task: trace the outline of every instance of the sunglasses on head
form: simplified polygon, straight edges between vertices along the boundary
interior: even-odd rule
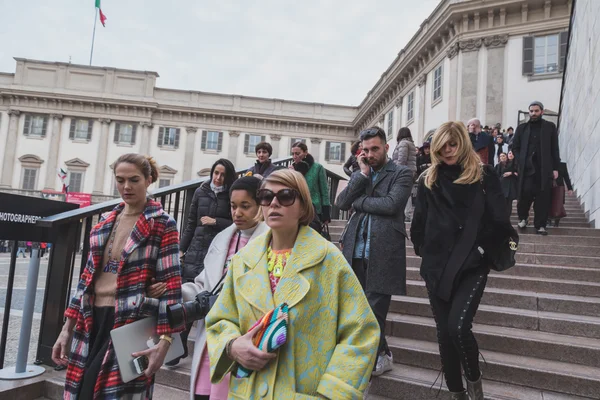
[[[260,189],[257,193],[257,197],[258,201],[261,206],[270,206],[274,198],[277,198],[278,203],[282,206],[290,206],[294,204],[296,199],[299,195],[298,191],[291,189],[282,189],[276,193],[270,190],[266,189]]]

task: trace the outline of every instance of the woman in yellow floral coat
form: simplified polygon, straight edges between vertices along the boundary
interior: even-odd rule
[[[211,380],[218,383],[229,371],[235,372],[239,365],[256,372],[245,378],[231,377],[229,398],[239,399],[361,399],[369,381],[379,341],[379,327],[355,275],[339,250],[308,226],[314,212],[307,184],[300,173],[289,170],[278,170],[264,180],[258,196],[266,222],[271,230],[255,239],[233,257],[222,292],[206,319],[208,347],[211,365]],[[262,316],[285,302],[289,306],[287,342],[274,353],[266,353],[252,345],[252,338],[258,329],[249,330]]]

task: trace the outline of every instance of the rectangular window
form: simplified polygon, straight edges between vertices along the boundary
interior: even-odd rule
[[[414,96],[415,92],[413,91],[408,95],[407,102],[407,126],[414,118]]]
[[[70,172],[69,175],[69,189],[68,187],[69,192],[75,192],[79,193],[82,192],[83,186],[83,172]]]
[[[165,128],[165,129],[162,146],[174,146],[175,142],[176,130],[176,128]]]
[[[245,135],[244,152],[246,154],[254,154],[255,152],[255,148],[257,144],[263,141],[267,138],[263,135],[259,135],[247,134]]]
[[[25,136],[45,137],[46,133],[48,118],[47,116],[37,115],[26,115],[25,118],[24,130],[23,132]]]
[[[119,198],[120,194],[118,190],[117,183],[116,179],[112,179],[114,180],[113,185],[113,191],[112,195]]]
[[[290,138],[290,144],[289,149],[290,147],[290,155],[292,155],[292,151],[291,149],[293,144],[300,142],[306,144],[306,139],[300,138],[292,138],[294,137]]]
[[[74,138],[77,139],[87,140],[89,124],[90,121],[86,120],[76,120],[75,132],[74,133]]]
[[[179,148],[180,132],[180,128],[164,127],[159,127],[158,146],[161,147],[166,147]]]
[[[171,179],[169,178],[162,178],[160,179],[159,180],[159,188],[165,187],[171,185]]]
[[[443,66],[441,65],[434,70],[433,79],[433,102],[441,98],[442,94],[442,86]]]
[[[136,138],[137,124],[133,123],[122,123],[116,122],[114,130],[114,143],[121,144],[132,145],[136,143]]]
[[[388,118],[387,125],[387,133],[388,137],[392,137],[393,135],[393,128],[394,110],[392,109],[387,115],[387,120]]]
[[[215,131],[208,131],[207,134],[206,149],[209,150],[218,150],[219,136],[220,133]]]
[[[343,162],[345,158],[345,151],[346,143],[338,142],[332,142],[326,141],[326,152],[325,157],[326,161]]]
[[[35,190],[36,188],[36,183],[37,171],[39,170],[32,168],[26,168],[23,170],[22,189],[27,190]]]
[[[534,75],[553,73],[559,72],[559,34],[545,36],[535,37],[534,46]]]

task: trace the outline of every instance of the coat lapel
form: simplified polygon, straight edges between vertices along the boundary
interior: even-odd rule
[[[375,181],[372,185],[372,189],[371,193],[375,190],[376,186],[385,178],[390,171],[394,171],[394,165],[392,161],[388,159],[388,162],[383,166],[379,172]]]
[[[313,230],[303,225],[300,229],[297,240],[290,257],[274,295],[275,302],[278,306],[285,301],[291,309],[296,305],[308,294],[310,287],[309,281],[303,276],[302,272],[322,262],[326,255],[326,251],[317,237],[317,233]]]
[[[236,286],[239,290],[238,293],[250,304],[259,311],[264,314],[275,308],[274,302],[269,283],[266,249],[271,239],[271,232],[259,237],[252,243],[246,246],[239,254],[247,268],[246,272],[236,278]]]
[[[146,242],[154,227],[154,218],[162,214],[162,208],[157,208],[156,203],[149,200],[143,213],[141,214],[133,228],[127,241],[123,249],[122,256],[122,260],[127,259],[135,250]]]

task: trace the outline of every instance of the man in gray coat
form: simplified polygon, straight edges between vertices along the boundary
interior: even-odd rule
[[[395,165],[388,157],[389,146],[386,142],[386,135],[383,129],[374,127],[361,132],[360,137],[363,148],[358,158],[360,170],[353,173],[347,186],[337,197],[337,206],[343,210],[348,210],[352,207],[355,211],[348,223],[342,242],[344,255],[352,267],[362,285],[368,300],[381,328],[379,351],[375,367],[372,374],[378,376],[392,369],[393,360],[385,338],[385,323],[392,295],[406,295],[406,263],[404,210],[412,189],[413,173],[407,167]]]

